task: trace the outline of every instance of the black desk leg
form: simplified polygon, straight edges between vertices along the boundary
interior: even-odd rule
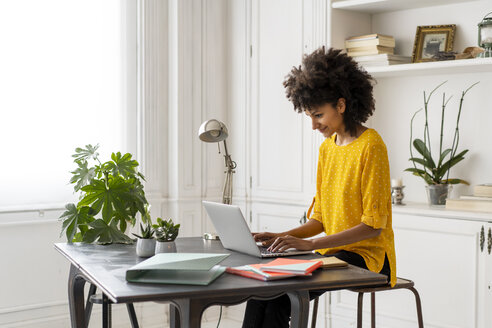
[[[170,325],[171,328],[180,328],[180,316],[178,308],[173,304],[171,303],[169,307]]]
[[[286,294],[290,297],[291,305],[291,328],[306,328],[308,324],[309,314],[309,291],[293,291]]]
[[[80,271],[73,265],[71,265],[70,270],[68,282],[69,305],[71,321],[72,328],[86,328],[85,316],[84,305],[84,286],[86,281],[80,273]]]
[[[206,300],[199,299],[195,300],[185,299],[181,299],[177,300],[172,301],[177,307],[179,315],[179,321],[174,319],[174,323],[178,322],[180,326],[177,327],[195,328],[199,328],[201,324],[201,319],[203,311],[208,307],[210,302]],[[177,316],[176,311],[174,313],[175,319]],[[174,327],[171,325],[172,328],[178,328]]]

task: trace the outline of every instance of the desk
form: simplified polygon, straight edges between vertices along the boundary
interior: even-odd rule
[[[125,279],[125,272],[129,268],[145,259],[136,257],[135,245],[98,245],[77,243],[73,244],[57,243],[54,248],[72,262],[68,282],[68,289],[71,320],[73,328],[85,328],[84,307],[84,284],[89,282],[95,285],[114,303],[131,303],[149,301],[163,301],[171,303],[171,327],[178,326],[195,328],[200,326],[201,317],[204,310],[211,305],[232,305],[241,303],[251,298],[264,299],[271,299],[287,293],[292,303],[291,318],[291,327],[307,327],[309,310],[309,290],[318,289],[334,290],[355,287],[381,285],[386,283],[386,276],[378,274],[352,266],[348,268],[315,271],[311,277],[303,277],[267,282],[260,281],[226,273],[207,286],[142,284],[128,283]],[[226,266],[234,266],[271,261],[273,259],[260,259],[247,255],[224,249],[220,241],[204,240],[197,236],[196,238],[180,238],[176,240],[177,252],[210,253],[228,253],[232,254],[220,264]],[[316,258],[315,254],[292,257],[302,259]]]

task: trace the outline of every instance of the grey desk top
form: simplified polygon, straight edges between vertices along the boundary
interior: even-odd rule
[[[328,289],[333,290],[357,286],[363,286],[380,285],[386,283],[386,276],[375,273],[352,266],[346,268],[315,271],[311,277],[298,277],[289,279],[265,282],[226,273],[207,286],[142,284],[130,283],[125,280],[126,269],[146,259],[137,257],[135,251],[135,245],[97,245],[77,243],[73,244],[57,243],[54,247],[83,273],[85,277],[99,288],[115,303],[146,301],[163,301],[181,298],[204,298],[222,296],[255,295],[271,294],[297,290]],[[177,238],[176,243],[178,252],[209,253],[227,253],[232,254],[220,264],[227,266],[237,266],[271,261],[272,259],[262,259],[224,249],[219,241],[203,240],[200,236],[191,238]],[[293,256],[293,258],[306,259],[319,257],[314,255]]]

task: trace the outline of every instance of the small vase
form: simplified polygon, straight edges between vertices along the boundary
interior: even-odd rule
[[[163,242],[157,241],[155,247],[155,253],[175,253],[176,251],[176,245],[174,241],[167,242]]]
[[[149,257],[154,255],[155,254],[156,244],[156,240],[154,239],[143,239],[139,238],[137,239],[136,252],[137,256],[142,257]]]
[[[451,193],[452,189],[452,185],[448,184],[437,184],[435,185],[427,185],[426,188],[428,199],[429,205],[432,206],[443,206],[446,204],[446,200]]]

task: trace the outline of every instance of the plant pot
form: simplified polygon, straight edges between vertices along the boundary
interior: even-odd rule
[[[155,254],[156,244],[156,240],[154,239],[143,239],[139,238],[137,239],[136,252],[137,256],[142,257],[149,257],[154,255]]]
[[[452,185],[448,184],[437,184],[435,185],[427,185],[426,188],[428,199],[429,205],[432,206],[443,206],[446,204],[446,200],[450,194],[452,190]]]
[[[176,252],[176,245],[174,241],[166,242],[156,241],[155,249],[155,253],[172,253]]]

